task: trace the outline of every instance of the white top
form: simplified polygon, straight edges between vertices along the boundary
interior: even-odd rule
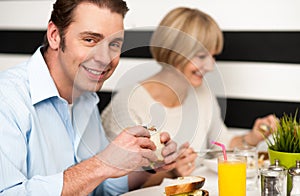
[[[215,97],[204,84],[201,87],[189,89],[188,95],[181,106],[168,108],[153,99],[146,89],[139,84],[132,87],[122,89],[113,97],[111,102],[102,113],[103,125],[108,138],[113,138],[125,128],[134,125],[155,126],[157,130],[169,132],[173,140],[177,142],[179,146],[187,141],[188,141],[195,150],[205,149],[211,147],[210,141],[213,140],[221,142],[228,146],[229,143],[233,136],[227,129],[222,120],[218,103]]]

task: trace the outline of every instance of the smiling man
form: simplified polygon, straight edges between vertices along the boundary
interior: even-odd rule
[[[58,28],[55,24],[56,20],[63,20],[57,17],[50,21],[48,25],[47,38],[49,46],[44,54],[50,72],[61,94],[66,94],[66,99],[69,103],[84,91],[96,91],[100,89],[104,81],[109,78],[117,66],[119,61],[124,34],[123,27],[123,15],[112,12],[108,9],[103,7],[100,13],[98,7],[91,3],[85,2],[74,9],[74,16],[68,28],[64,30],[62,37]],[[74,94],[69,93],[73,91]]]
[[[157,160],[154,151],[157,147],[150,139],[149,131],[141,126],[127,128],[109,144],[102,127],[97,104],[99,100],[95,92],[101,88],[104,81],[110,77],[118,65],[124,36],[123,19],[128,9],[126,3],[121,0],[57,0],[54,4],[52,14],[48,24],[44,45],[37,50],[27,62],[0,73],[0,195],[117,195],[137,188],[152,175],[139,169]],[[176,156],[176,144],[172,141],[167,133],[162,133],[160,139],[165,145],[162,151],[165,165],[156,171],[173,169]]]

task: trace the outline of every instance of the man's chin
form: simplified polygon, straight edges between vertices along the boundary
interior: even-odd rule
[[[202,84],[202,82],[198,82],[196,83],[192,83],[192,86],[195,88],[200,87]]]
[[[103,85],[103,82],[99,83],[98,84],[93,87],[95,88],[91,88],[87,91],[92,92],[96,92],[100,91]]]
[[[99,83],[100,82],[96,83],[96,84],[83,87],[74,88],[73,91],[74,94],[75,92],[78,96],[78,94],[80,95],[87,92],[96,92],[100,91],[103,85],[103,82]]]

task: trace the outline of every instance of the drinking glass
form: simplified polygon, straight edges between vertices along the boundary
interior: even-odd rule
[[[233,154],[228,154],[227,156],[227,160],[224,160],[224,156],[219,156],[218,159],[218,180],[219,196],[246,196],[246,157]]]
[[[234,148],[234,153],[238,155],[245,156],[247,160],[247,165],[246,174],[247,178],[246,182],[247,190],[251,191],[259,189],[258,188],[258,155],[256,147],[252,146],[248,146],[242,145],[244,146],[239,146]]]

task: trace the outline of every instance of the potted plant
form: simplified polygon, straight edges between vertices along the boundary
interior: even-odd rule
[[[271,164],[274,164],[275,159],[278,159],[280,164],[288,169],[296,165],[296,160],[300,160],[300,123],[297,119],[297,110],[295,115],[290,114],[290,115],[285,114],[278,120],[276,130],[272,131],[271,135],[271,139],[266,139],[268,147],[268,151]],[[288,183],[287,190],[288,196],[291,189],[291,181],[288,177]]]

